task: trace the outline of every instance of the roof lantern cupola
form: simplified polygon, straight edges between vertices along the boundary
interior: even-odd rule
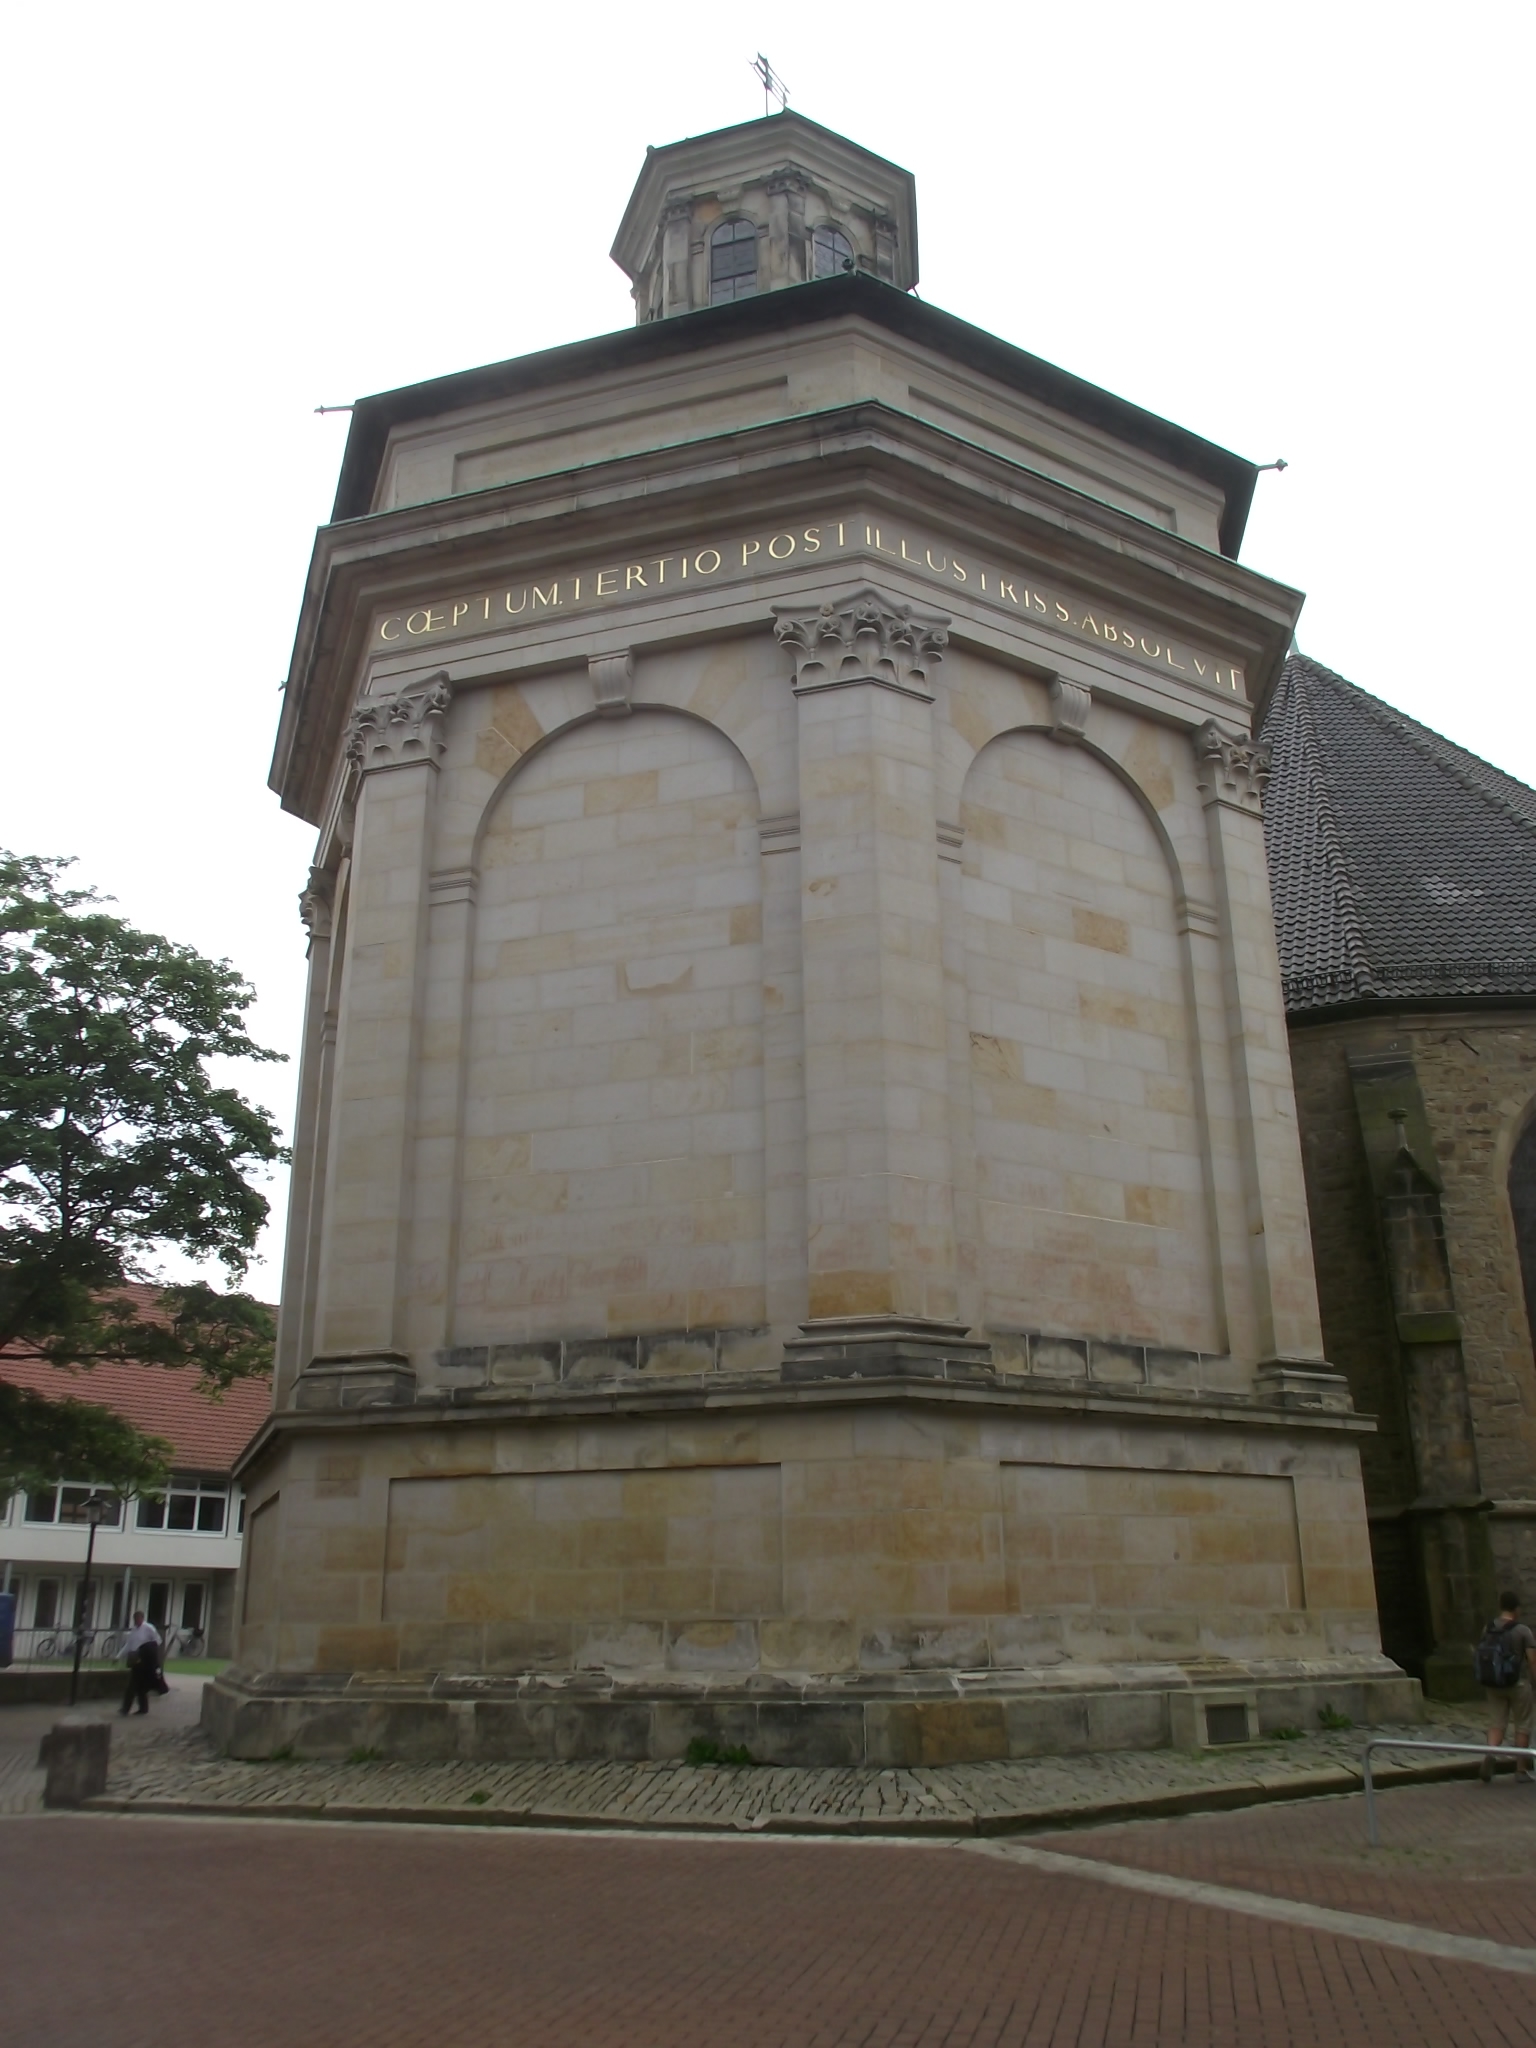
[[[630,279],[639,324],[845,273],[862,273],[905,291],[918,282],[915,182],[910,173],[802,115],[788,111],[648,151],[613,245],[612,256]]]

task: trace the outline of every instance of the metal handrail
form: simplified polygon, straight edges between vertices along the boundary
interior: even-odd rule
[[[1372,1768],[1372,1752],[1380,1748],[1476,1754],[1488,1757],[1506,1757],[1525,1760],[1528,1766],[1536,1766],[1536,1749],[1515,1747],[1503,1744],[1429,1741],[1384,1737],[1367,1740],[1363,1754],[1363,1774],[1369,1847],[1380,1847]]]

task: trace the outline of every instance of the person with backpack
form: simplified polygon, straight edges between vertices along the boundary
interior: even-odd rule
[[[1513,1748],[1529,1747],[1533,1712],[1533,1682],[1536,1678],[1536,1633],[1519,1619],[1519,1594],[1507,1590],[1500,1595],[1500,1614],[1490,1622],[1477,1646],[1474,1663],[1475,1677],[1483,1685],[1489,1706],[1489,1750],[1509,1740]],[[1485,1753],[1479,1772],[1483,1783],[1489,1783],[1494,1775],[1495,1758]],[[1516,1783],[1532,1784],[1532,1772],[1528,1763],[1516,1763]]]

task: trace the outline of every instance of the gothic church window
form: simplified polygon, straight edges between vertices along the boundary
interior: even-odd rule
[[[715,229],[710,242],[710,304],[715,305],[757,295],[757,229],[750,220],[737,219],[724,222]]]
[[[1510,1167],[1508,1185],[1529,1324],[1534,1343],[1536,1339],[1536,1118],[1532,1118],[1515,1147]]]
[[[813,255],[812,276],[817,279],[841,274],[854,267],[854,252],[848,238],[836,227],[830,224],[816,228],[813,234]]]

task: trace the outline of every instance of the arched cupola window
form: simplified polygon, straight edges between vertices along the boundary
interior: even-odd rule
[[[710,304],[715,305],[757,295],[758,289],[757,229],[751,220],[739,218],[723,222],[714,229],[710,241]]]
[[[812,236],[813,252],[812,276],[817,279],[841,274],[855,267],[854,251],[848,238],[836,225],[826,224],[815,229]]]
[[[1536,1345],[1536,1117],[1533,1117],[1515,1146],[1509,1170],[1508,1188],[1532,1341]]]

